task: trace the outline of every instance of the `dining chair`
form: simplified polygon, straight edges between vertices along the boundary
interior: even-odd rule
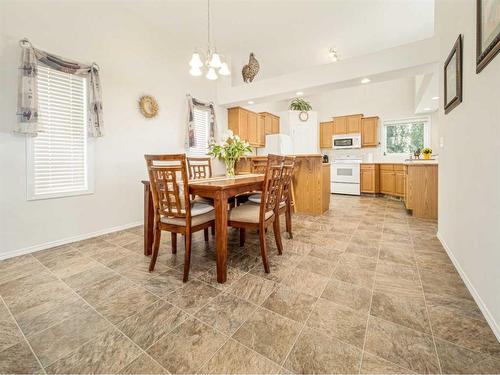
[[[267,253],[266,236],[266,229],[272,224],[278,253],[281,254],[283,249],[282,244],[279,223],[276,219],[278,212],[278,206],[281,194],[281,186],[283,157],[275,156],[268,158],[262,193],[262,199],[259,206],[250,202],[245,203],[230,210],[229,215],[228,225],[232,227],[240,229],[240,246],[244,246],[246,233],[246,229],[257,229],[259,233],[260,249],[264,267],[266,273],[270,272]],[[276,162],[280,159],[279,163]]]
[[[285,214],[285,221],[286,231],[290,239],[294,238],[293,237],[292,230],[292,208],[293,204],[292,195],[292,182],[293,174],[295,166],[295,156],[285,156],[283,162],[282,185],[281,191],[281,195],[279,207],[279,213],[277,220],[279,223],[279,217],[281,214]],[[261,193],[256,193],[249,196],[248,200],[253,203],[260,204],[261,202]]]
[[[183,234],[185,241],[185,252],[183,281],[187,282],[189,274],[191,251],[192,234],[203,229],[205,233],[205,241],[208,241],[208,228],[215,226],[214,206],[204,203],[191,201],[188,186],[188,177],[185,154],[178,154],[174,155],[145,155],[149,176],[154,208],[154,227],[153,252],[148,271],[153,272],[158,255],[162,229],[171,233],[172,253],[177,253],[177,233]]]
[[[195,179],[212,178],[212,172],[211,157],[187,157],[188,166],[189,174],[189,179]]]

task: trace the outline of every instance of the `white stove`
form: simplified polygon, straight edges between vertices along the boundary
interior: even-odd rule
[[[331,189],[332,193],[337,194],[360,195],[360,165],[363,160],[356,156],[345,155],[344,157],[334,159],[331,165]]]

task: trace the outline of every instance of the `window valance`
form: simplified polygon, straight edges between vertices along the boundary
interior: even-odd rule
[[[216,118],[214,104],[211,102],[205,103],[196,99],[192,97],[188,93],[187,97],[188,105],[188,118],[186,140],[185,145],[187,149],[197,146],[196,141],[197,143],[196,128],[194,122],[194,107],[208,111],[210,115],[209,118],[209,140],[215,139],[216,129]]]

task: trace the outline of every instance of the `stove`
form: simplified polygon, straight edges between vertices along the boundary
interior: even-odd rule
[[[341,158],[335,158],[331,165],[331,189],[332,193],[337,194],[360,195],[360,165],[362,161],[359,157],[355,156],[346,155]]]

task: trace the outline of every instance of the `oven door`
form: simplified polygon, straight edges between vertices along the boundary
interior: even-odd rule
[[[340,163],[338,164],[333,164],[333,168],[332,181],[336,183],[340,182],[345,183],[360,184],[360,164],[346,164]]]
[[[353,148],[354,146],[354,140],[352,137],[336,138],[334,136],[333,141],[333,148],[338,148],[336,149],[343,148]]]

